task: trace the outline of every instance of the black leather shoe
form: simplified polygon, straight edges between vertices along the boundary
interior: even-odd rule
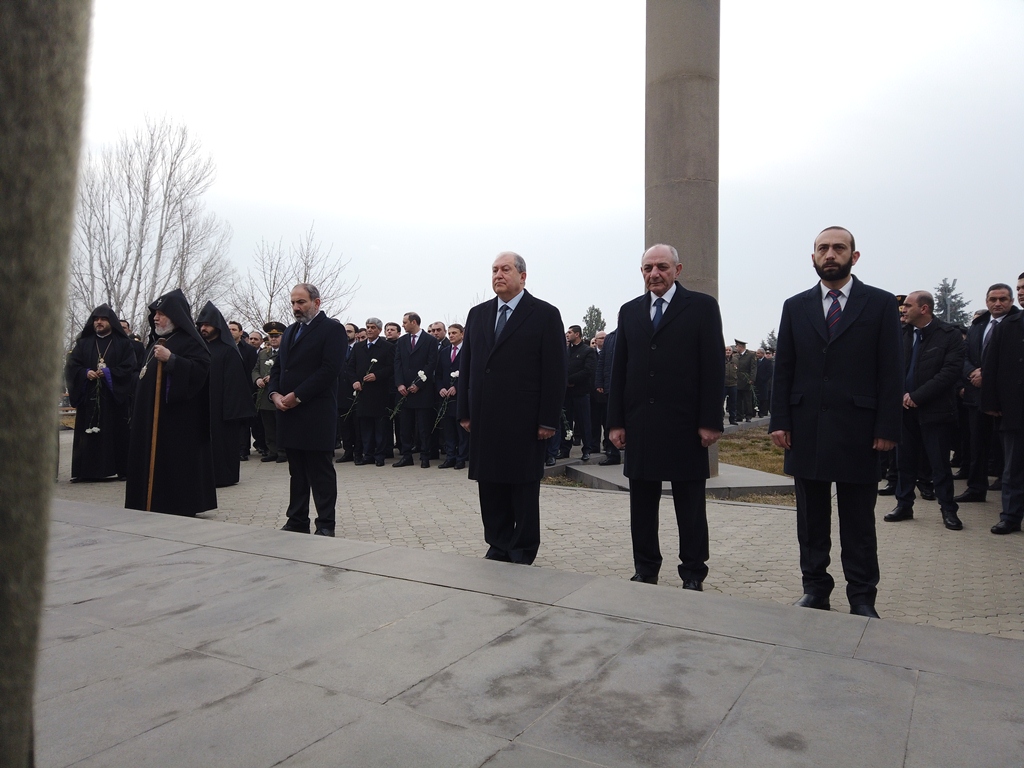
[[[302,529],[289,526],[291,525],[287,523],[279,530],[298,533],[309,534],[309,529]]]
[[[340,457],[336,458],[335,463],[341,463],[354,462],[355,460],[351,452],[346,452]]]
[[[369,464],[372,460],[364,457],[360,459],[354,460],[354,466],[363,466]]]
[[[429,459],[422,459],[420,463],[420,467],[423,468],[430,468],[431,464]]]
[[[878,491],[878,495],[883,496],[890,496],[895,495],[896,489],[895,484],[890,483],[885,487]]]
[[[830,610],[830,605],[828,597],[824,597],[808,594],[804,594],[800,599],[793,604],[794,606],[824,610]]]
[[[275,453],[269,453],[259,460],[264,463],[277,461],[279,455]]]
[[[558,459],[568,459],[570,456],[569,452],[563,451],[558,451],[555,458]]]
[[[321,529],[317,529],[313,535],[321,536],[330,537],[335,537],[335,534],[333,530]]]
[[[643,576],[639,573],[635,573],[633,577],[631,577],[630,581],[635,582],[640,582],[650,584],[657,584],[657,576]]]
[[[682,587],[684,590],[688,590],[702,592],[703,590],[701,582],[695,579],[687,579],[683,581]]]
[[[950,530],[963,530],[963,523],[958,517],[955,511],[942,511],[942,517],[945,527]]]
[[[1015,525],[1002,520],[1001,520],[991,528],[991,533],[998,535],[1006,535],[1015,532],[1021,531],[1021,525],[1017,524]]]
[[[248,453],[243,453],[245,454],[240,454],[240,461],[249,461],[249,458],[250,454]]]
[[[385,466],[385,462],[384,459],[377,459],[376,461],[375,459],[375,464],[377,467],[381,467]]]
[[[391,466],[396,468],[398,467],[413,466],[413,460],[409,457],[403,457]]]
[[[862,604],[858,605],[850,605],[850,614],[855,615],[878,619],[880,617],[872,605]]]
[[[550,467],[555,466],[556,464],[556,460],[554,457],[548,456],[545,461],[545,466]]]
[[[620,465],[620,459],[612,457],[607,457],[599,462],[599,466],[603,466]]]
[[[936,500],[936,496],[933,487],[929,486],[927,487],[918,489],[921,497],[923,500],[932,501]]]
[[[997,478],[993,483],[988,486],[988,490],[993,491],[1001,491],[1002,485],[1001,478]]]
[[[953,498],[955,502],[959,503],[986,502],[986,492],[968,489],[968,490],[961,494]]]
[[[455,462],[450,459],[446,459],[444,462],[438,465],[438,469],[446,469],[455,467]]]
[[[898,506],[889,513],[884,516],[883,520],[887,522],[895,522],[913,519],[913,507],[908,508],[906,507]]]
[[[591,454],[588,452],[584,452],[582,455],[582,459],[583,461],[587,461],[591,458]]]
[[[276,463],[287,463],[288,460],[286,455],[279,454],[275,460]]]
[[[454,468],[457,470],[462,470],[466,468],[466,463],[463,461],[457,461]]]

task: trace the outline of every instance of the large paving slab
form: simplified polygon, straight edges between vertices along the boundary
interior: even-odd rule
[[[541,568],[528,568],[385,545],[366,551],[346,540],[313,543],[311,538],[200,519],[184,519],[59,501],[54,504],[48,587],[36,698],[37,765],[44,766],[245,766],[460,766],[581,768],[585,766],[1003,766],[1024,764],[1021,730],[1024,682],[1024,641],[852,616]]]
[[[337,542],[298,536],[286,544],[270,532],[284,525],[288,491],[288,466],[251,460],[242,464],[240,484],[218,490],[218,508],[200,516],[211,525],[196,529],[171,518],[148,530],[151,537],[191,544],[212,544],[228,539],[253,553],[296,558],[332,565],[361,558],[366,571],[391,576],[427,577],[442,586],[448,583],[446,559],[433,555],[456,553],[476,561],[484,552],[476,484],[468,480],[465,471],[431,469],[336,465],[339,491]],[[999,518],[998,494],[990,493],[987,502],[960,505],[964,531],[946,531],[936,504],[917,501],[914,520],[894,524],[881,521],[893,502],[881,496],[876,509],[881,577],[877,606],[884,619],[900,623],[941,627],[1024,640],[1024,589],[1011,588],[1024,578],[1024,534],[995,537],[988,530]],[[709,500],[710,557],[705,592],[785,605],[801,595],[795,515],[793,508]],[[536,563],[545,574],[553,570],[627,580],[633,575],[626,492],[541,485],[542,544]],[[60,435],[62,473],[54,488],[65,520],[93,526],[96,520],[86,512],[92,503],[105,507],[104,525],[127,534],[138,530],[137,513],[123,509],[123,482],[69,484],[71,433]],[[547,576],[509,581],[498,571],[480,570],[481,590],[515,598],[545,598]],[[679,541],[667,499],[660,539],[666,559],[658,589],[678,590],[681,583],[672,560]],[[833,574],[840,584],[838,517],[833,516]],[[848,609],[841,587],[832,596],[833,613],[846,613]],[[268,533],[243,539],[231,522]],[[621,466],[598,468],[622,483]],[[384,547],[399,548],[422,555],[381,554]],[[723,465],[723,483],[731,470]],[[567,463],[579,467],[578,457]]]

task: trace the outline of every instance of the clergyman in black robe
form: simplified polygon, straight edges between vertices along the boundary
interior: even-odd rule
[[[147,509],[154,424],[156,420],[156,448],[153,476],[151,511],[190,516],[217,507],[210,432],[209,350],[192,320],[189,304],[180,289],[175,289],[149,304],[149,341],[137,385],[132,421],[125,506],[132,509]],[[160,393],[155,385],[162,362]],[[160,404],[158,418],[154,419],[158,399]]]
[[[128,444],[129,398],[136,363],[134,350],[116,315],[105,303],[93,310],[67,359],[65,370],[65,379],[71,405],[77,409],[72,453],[71,482],[105,479],[114,476],[124,479],[127,466]]]
[[[209,348],[211,357],[210,378],[210,423],[215,480],[217,488],[232,485],[239,481],[239,465],[240,461],[239,442],[243,430],[248,435],[249,425],[255,413],[250,382],[242,357],[224,317],[212,302],[207,302],[197,318],[196,325]]]

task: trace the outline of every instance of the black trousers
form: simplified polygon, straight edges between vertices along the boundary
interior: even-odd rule
[[[709,557],[709,538],[705,498],[706,480],[671,482],[672,494],[679,534],[679,574],[681,579],[703,581],[708,573],[706,562]],[[659,506],[662,495],[662,481],[630,479],[630,521],[635,570],[644,577],[658,577],[662,562],[658,533],[659,523]]]
[[[736,417],[738,420],[754,418],[753,391],[749,389],[737,389],[738,398],[737,411]]]
[[[376,461],[384,460],[387,442],[386,438],[391,429],[391,424],[386,416],[372,417],[360,416],[357,421],[359,434],[362,440],[361,445],[356,445],[353,450],[356,456],[361,456],[368,459],[372,458]]]
[[[766,384],[755,387],[757,395],[757,408],[758,416],[761,417],[768,415],[770,406],[771,392],[770,384]]]
[[[529,565],[534,562],[540,543],[539,481],[527,483],[497,483],[480,481],[478,486],[485,541],[489,546],[487,558]]]
[[[1005,456],[1001,495],[1002,508],[1000,519],[1012,525],[1020,525],[1024,516],[1024,430],[1002,430],[1000,435]]]
[[[430,450],[430,434],[435,414],[432,407],[414,409],[404,408],[398,413],[401,425],[401,447],[403,456],[411,459],[417,434],[419,435],[420,459],[425,460],[429,458]]]
[[[953,501],[954,491],[952,475],[949,465],[950,447],[950,427],[949,423],[931,424],[920,424],[915,409],[904,409],[901,440],[897,448],[897,458],[899,473],[895,495],[901,507],[912,508],[916,497],[914,489],[919,473],[921,455],[926,456],[930,472],[928,476],[933,485],[935,495],[941,509],[948,512],[956,512],[959,506]]]
[[[724,397],[726,404],[726,408],[731,424],[736,422],[738,414],[738,392],[737,388],[734,384],[733,386],[726,386],[724,392]]]
[[[445,446],[446,459],[451,461],[466,462],[468,458],[469,434],[459,423],[451,411],[449,415],[442,417],[438,428],[443,429]]]
[[[260,410],[259,414],[263,423],[267,449],[271,455],[276,454],[280,455],[285,454],[283,450],[279,448],[277,437],[277,415],[279,412],[276,408],[273,410]]]
[[[603,449],[603,445],[607,443],[607,400],[606,396],[599,394],[591,394],[590,398],[591,402],[590,415],[591,413],[591,438],[590,449],[591,453],[600,453]],[[604,430],[604,442],[602,442],[602,430]]]
[[[589,452],[591,444],[590,399],[589,395],[571,397],[567,395],[564,400],[565,416],[561,432],[561,450],[566,453],[570,452],[574,441],[565,439],[565,423],[569,424],[574,433],[573,437],[579,437],[584,451]]]
[[[877,498],[877,483],[836,483],[840,529],[841,561],[847,584],[847,595],[850,605],[874,605],[879,577],[874,509]],[[834,588],[834,581],[827,571],[830,561],[831,537],[831,482],[796,477],[795,482],[797,509],[797,528],[804,593],[827,598]]]
[[[335,531],[335,512],[337,497],[337,482],[333,451],[314,451],[289,448],[287,452],[290,478],[290,497],[287,511],[288,521],[286,527],[291,530],[309,532],[310,519],[309,514],[309,501],[311,493],[317,513],[316,520],[316,530]]]
[[[968,406],[968,419],[971,446],[969,472],[967,488],[971,491],[975,491],[985,494],[988,488],[989,466],[996,459],[1001,470],[1003,457],[999,455],[993,456],[992,446],[994,430],[994,421],[993,417],[981,411],[978,407]],[[996,477],[1001,473],[997,472]]]

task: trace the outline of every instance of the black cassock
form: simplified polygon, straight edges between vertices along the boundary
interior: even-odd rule
[[[210,432],[209,349],[193,324],[187,302],[180,290],[175,290],[150,305],[150,326],[153,331],[153,312],[158,308],[172,319],[176,327],[174,332],[162,339],[173,356],[163,367],[152,504],[152,511],[189,516],[217,507]],[[132,509],[146,509],[156,390],[157,361],[153,359],[153,347],[157,336],[152,332],[144,363],[144,374],[137,386],[133,411],[125,505]]]
[[[197,325],[206,324],[219,328],[218,338],[207,342],[211,355],[210,380],[210,424],[214,473],[216,486],[221,487],[235,484],[239,481],[240,435],[243,428],[248,429],[249,423],[255,412],[252,394],[251,379],[243,364],[241,353],[230,335],[230,330],[222,315],[212,303],[207,302],[197,319]]]
[[[131,341],[124,333],[115,315],[104,305],[94,312],[67,359],[65,370],[65,378],[71,405],[77,409],[72,455],[71,478],[76,479],[104,479],[115,475],[123,477],[126,473],[129,431],[129,395],[133,382],[135,356]],[[105,338],[98,337],[92,327],[92,319],[101,315],[111,320],[112,331]],[[96,370],[101,357],[106,368],[102,378],[90,381],[87,377],[89,370]]]

